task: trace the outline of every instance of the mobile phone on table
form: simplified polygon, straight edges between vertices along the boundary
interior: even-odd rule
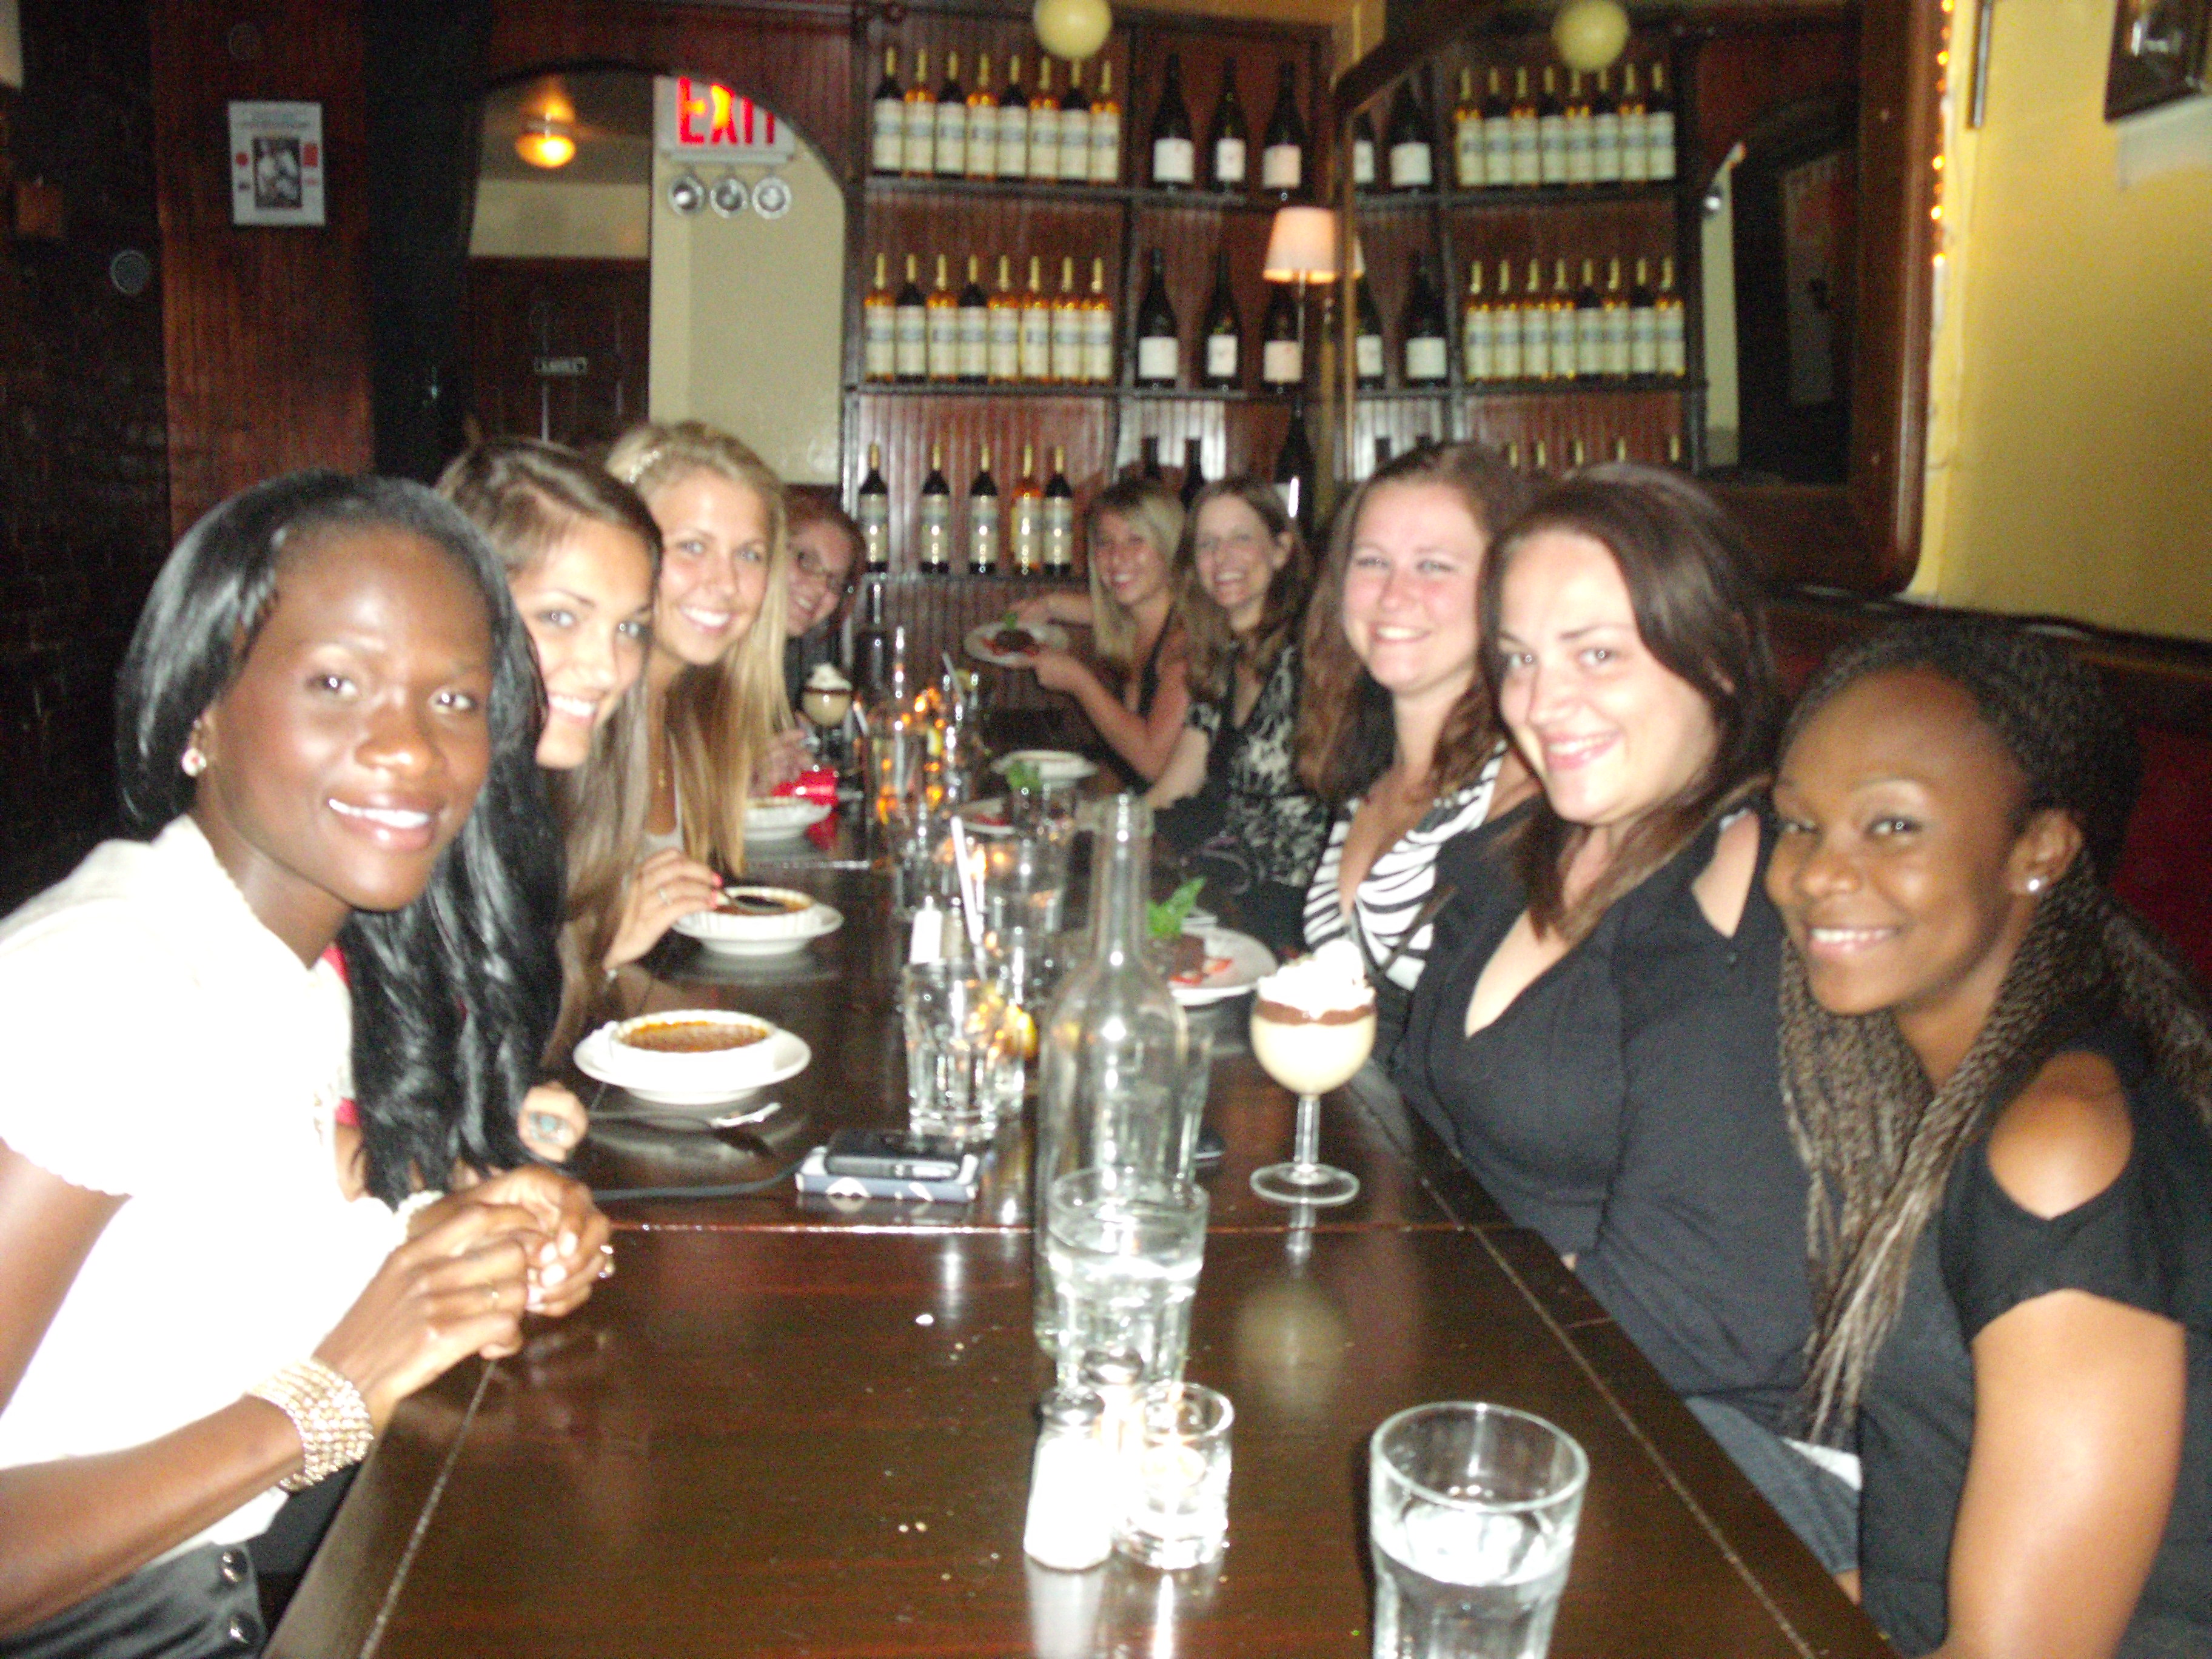
[[[823,1166],[829,1174],[909,1181],[939,1181],[951,1179],[960,1172],[963,1156],[961,1146],[949,1139],[898,1131],[845,1127],[832,1132],[826,1144]]]

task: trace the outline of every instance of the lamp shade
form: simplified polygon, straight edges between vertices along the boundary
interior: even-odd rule
[[[1334,281],[1337,275],[1337,222],[1334,210],[1306,206],[1287,206],[1276,210],[1262,270],[1265,278],[1273,282]]]
[[[1552,32],[1555,45],[1563,60],[1571,68],[1589,73],[1608,66],[1620,56],[1630,33],[1630,20],[1618,0],[1571,0],[1558,12]]]
[[[1113,18],[1107,0],[1036,0],[1032,20],[1039,40],[1049,52],[1070,61],[1085,60],[1101,49],[1110,30]]]
[[[576,146],[565,125],[545,117],[531,117],[516,140],[516,151],[522,160],[534,167],[555,170],[570,162],[576,152]]]

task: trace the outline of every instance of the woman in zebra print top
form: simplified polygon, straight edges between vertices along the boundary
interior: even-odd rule
[[[1426,957],[1437,854],[1445,842],[1500,817],[1534,793],[1529,774],[1503,741],[1477,661],[1476,592],[1491,537],[1528,503],[1526,484],[1486,447],[1458,445],[1414,452],[1375,474],[1339,517],[1327,565],[1305,623],[1306,687],[1298,734],[1299,775],[1334,811],[1328,844],[1307,893],[1304,931],[1310,947],[1348,932],[1361,946],[1378,981],[1381,1054],[1395,1038]]]

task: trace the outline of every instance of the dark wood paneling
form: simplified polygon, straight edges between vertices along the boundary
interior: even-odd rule
[[[1020,54],[1023,94],[1032,97],[1037,90],[1039,64],[1045,57],[1026,14],[991,17],[909,10],[896,24],[878,24],[871,37],[869,59],[857,69],[862,94],[870,93],[881,77],[884,48],[896,47],[900,84],[912,86],[916,49],[927,49],[930,87],[933,94],[945,84],[947,51],[959,52],[961,85],[971,93],[976,88],[978,53],[990,55],[994,96],[1004,95],[1010,55]],[[1111,33],[1098,54],[1082,64],[1083,91],[1087,99],[1097,95],[1101,64],[1112,63],[1112,96],[1124,108],[1123,180],[1130,179],[1128,105],[1129,41],[1124,30]],[[1056,99],[1065,94],[1069,84],[1070,64],[1064,59],[1051,59],[1051,91]]]
[[[643,260],[478,258],[470,260],[459,335],[469,349],[473,409],[482,435],[542,437],[583,449],[608,445],[645,412],[649,357],[650,268]],[[584,360],[585,374],[548,377],[536,372],[540,356]]]
[[[1386,381],[1393,389],[1404,386],[1404,310],[1410,287],[1413,262],[1418,257],[1425,260],[1431,281],[1445,284],[1447,319],[1455,314],[1447,274],[1442,271],[1435,216],[1428,211],[1366,209],[1359,214],[1359,239],[1365,264],[1365,280],[1381,317],[1384,341]]]
[[[1677,392],[1660,392],[1564,394],[1542,392],[1492,394],[1468,401],[1468,435],[1498,448],[1516,442],[1523,466],[1537,465],[1535,446],[1540,441],[1547,447],[1548,470],[1561,474],[1571,468],[1573,441],[1581,440],[1588,464],[1613,459],[1616,439],[1626,441],[1626,459],[1656,464],[1669,461],[1668,439],[1680,437],[1681,399]]]
[[[178,533],[238,489],[310,465],[361,470],[372,463],[367,282],[366,131],[362,35],[356,10],[301,0],[156,0],[151,9],[155,157],[162,229],[162,296],[167,377],[171,523]],[[327,224],[318,229],[231,225],[228,100],[255,99],[312,100],[322,103]]]
[[[1717,170],[1731,145],[1746,136],[1766,111],[1813,94],[1856,89],[1859,69],[1859,28],[1854,13],[1755,19],[1733,17],[1713,22],[1696,46],[1697,131],[1680,135],[1683,167],[1700,182]]]
[[[1650,283],[1656,291],[1660,279],[1662,258],[1676,253],[1675,216],[1671,198],[1656,194],[1601,204],[1532,207],[1507,201],[1453,208],[1446,216],[1452,257],[1449,295],[1455,312],[1467,286],[1469,264],[1479,256],[1486,264],[1485,290],[1495,298],[1499,258],[1511,261],[1515,296],[1522,295],[1530,258],[1540,259],[1547,284],[1553,280],[1558,258],[1567,259],[1570,283],[1579,283],[1583,259],[1595,259],[1595,281],[1603,288],[1610,258],[1620,258],[1623,291],[1633,285],[1636,259],[1647,260]]]
[[[1246,200],[1273,202],[1260,191],[1261,152],[1274,104],[1281,65],[1294,67],[1301,112],[1309,132],[1304,199],[1320,200],[1328,155],[1328,124],[1319,78],[1324,66],[1312,33],[1221,20],[1201,26],[1153,14],[1140,24],[1142,51],[1137,118],[1130,131],[1128,175],[1133,183],[1151,183],[1149,136],[1163,85],[1167,53],[1173,52],[1180,62],[1184,98],[1199,152],[1195,171],[1201,189],[1211,168],[1206,143],[1230,60],[1234,59],[1239,99],[1247,121],[1248,154]]]
[[[1182,342],[1182,387],[1194,389],[1202,364],[1201,333],[1212,291],[1215,252],[1227,250],[1231,285],[1243,329],[1242,386],[1247,392],[1258,389],[1262,325],[1272,289],[1261,275],[1272,221],[1268,216],[1196,206],[1188,208],[1144,205],[1137,208],[1133,228],[1127,337],[1133,328],[1135,309],[1148,279],[1150,255],[1156,248],[1164,253],[1167,296],[1176,313]]]
[[[1122,217],[1118,204],[1012,195],[988,198],[901,190],[869,195],[861,240],[864,281],[872,284],[876,256],[885,255],[888,281],[895,293],[902,281],[905,256],[917,255],[918,280],[926,291],[933,286],[936,255],[945,254],[950,281],[956,292],[964,284],[967,256],[981,255],[981,276],[986,290],[995,292],[998,257],[1007,255],[1015,289],[1025,291],[1030,258],[1038,257],[1043,289],[1050,296],[1059,295],[1063,258],[1073,257],[1076,289],[1088,295],[1092,259],[1102,259],[1107,295],[1115,298],[1121,264]]]
[[[1291,402],[1279,397],[1231,401],[1198,398],[1138,399],[1124,409],[1116,471],[1124,471],[1140,464],[1143,439],[1158,438],[1159,459],[1171,487],[1180,487],[1186,441],[1193,437],[1201,441],[1201,470],[1208,481],[1238,473],[1269,477],[1290,422]]]

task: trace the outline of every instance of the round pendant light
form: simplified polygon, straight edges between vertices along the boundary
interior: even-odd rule
[[[1619,0],[1571,0],[1559,10],[1551,33],[1561,58],[1571,69],[1589,73],[1608,66],[1620,57],[1629,38],[1630,21]]]
[[[1095,54],[1107,40],[1114,20],[1107,0],[1036,0],[1032,20],[1038,40],[1048,52],[1067,61],[1081,61]]]

